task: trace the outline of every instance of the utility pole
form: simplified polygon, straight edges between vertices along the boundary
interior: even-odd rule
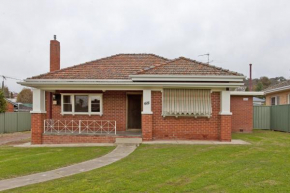
[[[6,80],[6,77],[3,75],[1,75],[3,79],[2,82],[2,91],[4,94],[4,80]]]
[[[207,56],[208,58],[208,62],[207,62],[209,65],[210,53],[208,53],[206,54],[198,55],[198,57],[201,56]]]

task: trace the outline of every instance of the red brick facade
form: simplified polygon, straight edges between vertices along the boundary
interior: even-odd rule
[[[107,91],[103,93],[103,114],[102,116],[96,115],[90,115],[92,116],[84,115],[61,115],[61,106],[59,105],[52,105],[52,119],[60,119],[81,120],[115,120],[117,124],[117,131],[126,131],[126,95],[127,91]],[[47,114],[49,114],[49,94],[45,94],[48,98],[46,100]],[[79,91],[67,91],[67,93],[82,93]],[[93,92],[85,92],[88,93],[95,93]]]
[[[198,117],[200,118],[188,117],[167,117],[163,118],[161,115],[162,111],[162,92],[152,92],[152,100],[153,122],[153,139],[186,139],[215,140],[219,139],[220,116],[218,114],[220,110],[220,92],[213,92],[211,97],[212,101],[212,118],[204,118]]]
[[[236,96],[231,96],[231,110],[234,115],[219,115],[220,109],[220,92],[214,92],[211,94],[212,106],[212,117],[208,118],[204,118],[200,117],[196,118],[192,117],[162,117],[162,92],[158,91],[152,91],[152,110],[153,114],[142,114],[142,136],[143,140],[183,139],[191,140],[195,139],[200,140],[214,140],[231,141],[231,132],[240,131],[241,127],[246,132],[250,132],[252,128],[252,98],[247,96],[248,100],[247,102],[242,99],[246,97]],[[126,131],[126,95],[127,91],[107,91],[103,93],[103,116],[95,115],[90,116],[86,115],[61,115],[61,105],[52,105],[52,119],[87,120],[116,120],[117,124],[117,131]],[[114,142],[116,137],[112,136],[73,135],[42,135],[43,131],[43,121],[47,114],[32,114],[32,143],[36,144],[43,143],[87,143],[110,142]],[[48,109],[47,116],[49,113],[49,97],[46,101],[47,111]]]
[[[231,96],[231,111],[233,115],[232,116],[232,132],[242,132],[251,133],[253,128],[253,97],[251,96]]]
[[[54,135],[44,134],[42,138],[43,145],[44,144],[61,144],[80,143],[115,143],[117,137],[118,138],[125,138],[123,137],[130,138],[138,138],[140,137],[130,136],[113,136],[95,135]]]

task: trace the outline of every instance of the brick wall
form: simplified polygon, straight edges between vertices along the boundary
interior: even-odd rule
[[[252,132],[253,126],[253,97],[251,96],[231,96],[231,102],[232,122],[232,132],[244,132],[248,133]],[[248,99],[248,101],[244,101],[244,97]]]
[[[124,138],[124,136],[112,136],[98,135],[99,136],[93,135],[54,135],[44,134],[42,138],[43,145],[44,144],[64,144],[83,143],[115,143],[117,137],[118,138]],[[135,136],[125,136],[127,138],[139,138],[141,137]]]
[[[107,91],[103,93],[103,116],[95,115],[90,115],[92,116],[86,115],[61,115],[61,106],[59,105],[52,105],[52,119],[58,119],[89,120],[115,120],[117,124],[117,131],[125,131],[126,129],[126,91]],[[50,100],[46,100],[46,104],[48,104]],[[77,92],[75,91],[71,91],[71,93]]]
[[[266,97],[266,104],[267,106],[271,106],[271,98],[276,96],[280,96],[280,103],[281,105],[286,104],[288,104],[288,96],[290,93],[289,89],[288,91],[284,91],[271,94],[267,94]]]
[[[212,104],[212,108],[213,112],[211,118],[205,118],[183,117],[177,117],[179,118],[171,117],[167,117],[163,118],[161,115],[162,111],[162,93],[158,91],[154,91],[152,94],[152,100],[153,122],[153,139],[210,139],[215,140],[219,139],[220,124],[220,115],[218,115],[220,108],[220,92],[214,92],[211,94]]]
[[[7,102],[6,112],[14,112],[14,105],[9,102]]]

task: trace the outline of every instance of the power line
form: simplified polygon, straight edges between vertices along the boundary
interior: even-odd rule
[[[20,79],[7,76],[3,75],[0,75],[2,78],[6,80],[8,77],[8,79],[12,79],[22,81],[24,79]]]
[[[3,78],[2,83],[2,90],[4,94],[4,82],[6,79],[10,79],[22,81],[23,80],[19,79],[7,76],[1,75],[0,76],[1,77]]]

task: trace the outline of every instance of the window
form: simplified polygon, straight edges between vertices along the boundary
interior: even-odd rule
[[[89,115],[93,114],[102,115],[102,94],[62,94],[62,110],[61,114],[89,114]]]
[[[274,105],[276,105],[276,97],[272,97],[271,99],[271,103],[272,107]]]
[[[288,94],[288,104],[290,104],[290,94]]]
[[[88,97],[90,96],[86,95],[77,95],[73,96],[75,97],[75,112],[89,112],[88,105]]]
[[[91,112],[100,112],[100,103],[101,99],[100,96],[92,96],[91,99]]]
[[[272,106],[277,105],[281,104],[280,103],[280,96],[274,96],[276,97],[272,97],[271,100],[271,104]]]
[[[72,112],[72,109],[71,96],[67,95],[63,97],[63,111],[66,112]]]
[[[209,90],[195,89],[197,90],[191,89],[164,89],[163,91],[162,114],[164,116],[203,116],[210,117],[212,113],[211,98],[211,91]]]

